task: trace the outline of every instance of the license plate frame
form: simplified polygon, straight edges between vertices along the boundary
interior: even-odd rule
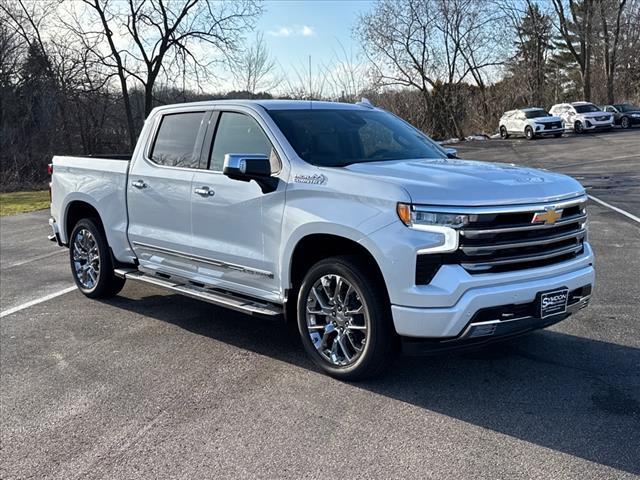
[[[542,319],[555,315],[566,313],[568,304],[569,294],[569,289],[565,287],[555,289],[541,292],[538,293],[538,316]]]

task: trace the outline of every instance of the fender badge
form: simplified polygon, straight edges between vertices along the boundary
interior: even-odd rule
[[[311,184],[315,184],[320,185],[326,183],[327,177],[321,174],[315,174],[313,175],[296,175],[294,178],[294,182],[299,183]]]

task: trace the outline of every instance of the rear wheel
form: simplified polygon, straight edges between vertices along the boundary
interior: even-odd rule
[[[509,137],[509,135],[507,131],[506,127],[502,126],[500,128],[500,134],[501,138],[506,139],[510,138]]]
[[[533,127],[527,126],[525,129],[525,136],[527,139],[528,140],[532,140],[535,138],[535,134],[532,128]]]
[[[357,380],[377,375],[389,364],[396,351],[397,338],[392,325],[390,308],[385,289],[376,272],[357,256],[339,256],[325,259],[315,264],[306,275],[299,290],[297,312],[299,333],[305,349],[315,363],[331,376],[346,380]]]
[[[627,129],[630,128],[631,124],[630,120],[627,116],[621,118],[621,126],[623,129]]]
[[[70,262],[74,280],[80,291],[89,298],[108,298],[114,296],[124,287],[125,279],[114,276],[114,269],[106,238],[102,230],[93,219],[82,219],[77,223],[72,232],[69,242]]]
[[[576,121],[574,124],[574,129],[575,133],[580,134],[581,134],[584,132],[584,128],[581,121]]]

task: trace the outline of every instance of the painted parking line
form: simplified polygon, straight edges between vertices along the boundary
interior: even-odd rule
[[[35,261],[40,260],[61,254],[67,252],[64,250],[56,250],[56,251],[45,254],[27,259],[12,263],[6,266],[1,267],[4,269],[8,269],[27,264]]]
[[[0,318],[4,317],[25,309],[29,308],[33,306],[47,301],[70,292],[75,290],[78,288],[74,285],[75,286],[68,287],[64,289],[47,295],[12,308],[8,309],[4,311],[0,312]]]
[[[590,199],[601,205],[617,212],[639,223],[640,223],[640,218],[624,210],[614,206],[598,198],[591,195],[587,195]]]

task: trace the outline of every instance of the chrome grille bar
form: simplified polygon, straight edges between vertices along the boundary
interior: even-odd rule
[[[512,264],[531,262],[542,260],[573,253],[577,253],[583,249],[583,245],[579,244],[550,251],[543,254],[539,254],[524,256],[519,256],[490,261],[476,262],[464,262],[460,264],[465,269],[473,271],[490,269],[491,267]]]
[[[510,243],[502,243],[490,245],[472,246],[461,246],[460,248],[466,255],[477,255],[483,252],[490,253],[494,251],[513,248],[535,246],[540,245],[547,245],[571,239],[579,240],[583,239],[586,233],[586,229],[582,228],[580,230],[550,237],[543,237],[539,239],[512,242]]]
[[[575,215],[558,221],[553,224],[535,224],[520,226],[506,227],[486,229],[465,229],[460,232],[461,236],[471,239],[488,234],[506,233],[544,229],[552,229],[556,227],[567,225],[573,223],[584,223],[588,216],[584,214],[579,215]]]

